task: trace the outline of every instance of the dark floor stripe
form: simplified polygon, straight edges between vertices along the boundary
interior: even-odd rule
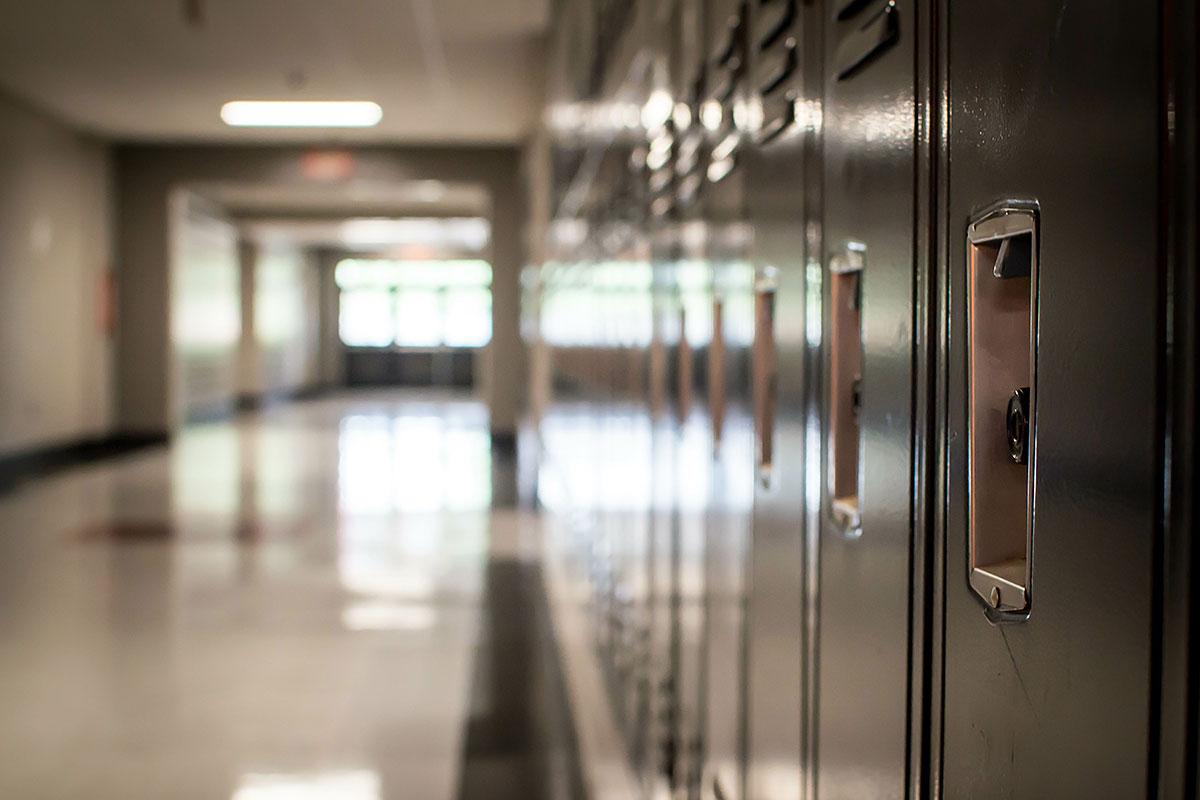
[[[512,560],[493,560],[488,564],[479,641],[477,647],[463,764],[459,785],[459,800],[582,800],[584,795],[573,725],[539,566]]]

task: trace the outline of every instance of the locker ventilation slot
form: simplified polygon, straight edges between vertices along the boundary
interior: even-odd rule
[[[870,4],[871,0],[849,0],[840,4],[836,17],[839,21],[849,19],[857,14]]]
[[[846,80],[858,72],[896,43],[899,36],[898,15],[894,0],[886,5],[860,28],[849,35],[838,48],[835,61],[835,72],[837,80]]]

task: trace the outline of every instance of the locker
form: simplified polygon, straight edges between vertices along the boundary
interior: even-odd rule
[[[712,499],[707,522],[705,564],[706,575],[704,653],[704,713],[702,797],[732,800],[744,796],[744,735],[747,723],[744,693],[746,665],[746,610],[754,463],[754,433],[749,392],[750,336],[753,326],[753,271],[742,248],[741,227],[722,225],[720,210],[713,204],[709,206],[709,220],[713,227],[710,248],[715,284],[713,348],[723,348],[721,356],[710,359],[718,391],[712,399]]]
[[[707,515],[712,498],[712,448],[710,410],[710,385],[707,379],[708,356],[713,346],[712,274],[707,258],[700,175],[703,153],[703,137],[697,119],[696,68],[703,48],[703,3],[699,0],[680,0],[675,6],[669,57],[670,93],[674,101],[666,127],[671,138],[672,195],[671,234],[677,258],[674,267],[679,333],[676,381],[677,448],[675,537],[673,547],[674,592],[672,602],[677,620],[676,706],[677,710],[675,785],[677,798],[699,798],[705,755],[705,642],[708,582],[705,568]]]
[[[554,356],[559,384],[583,386],[579,417],[600,462],[581,465],[576,480],[599,487],[578,540],[611,705],[643,798],[1190,797],[1196,792],[1197,726],[1193,525],[1196,289],[1196,2],[1154,4],[911,0],[575,0],[561,5],[596,46],[564,50],[576,82],[565,94],[600,131],[556,143],[561,220],[587,219],[587,232],[565,251],[578,272],[545,295],[574,291],[593,337]],[[646,281],[613,300],[614,265],[637,264]],[[644,481],[639,497],[622,499],[622,467],[637,462]],[[624,332],[640,325],[647,335],[627,343]]]
[[[919,186],[916,181],[918,104],[916,80],[920,2],[829,3],[825,41],[823,170],[824,328],[825,379],[823,392],[824,470],[819,565],[815,796],[823,798],[902,797],[908,792],[910,660],[917,655],[910,629],[909,603],[913,545],[912,488],[914,464],[914,295],[918,270],[914,238]]]
[[[1164,126],[1169,168],[1164,171],[1164,256],[1167,293],[1165,334],[1164,437],[1163,455],[1172,468],[1164,473],[1164,535],[1162,544],[1161,597],[1162,620],[1157,639],[1161,646],[1160,692],[1152,707],[1159,720],[1158,758],[1150,766],[1155,772],[1159,798],[1196,797],[1200,741],[1195,737],[1198,707],[1195,620],[1198,594],[1196,585],[1195,506],[1198,486],[1196,466],[1197,384],[1197,332],[1200,327],[1200,243],[1197,237],[1200,148],[1200,106],[1198,102],[1200,25],[1196,1],[1171,4],[1163,13],[1163,117],[1169,109],[1171,125]]]
[[[745,173],[732,153],[723,155],[721,145],[729,136],[732,102],[720,99],[733,66],[724,51],[729,47],[730,25],[739,22],[739,4],[725,0],[710,0],[705,5],[703,46],[692,62],[692,85],[688,87],[693,108],[691,131],[698,142],[701,158],[695,169],[703,181],[700,212],[711,285],[711,342],[706,365],[710,438],[711,498],[706,520],[702,700],[703,714],[700,796],[706,800],[738,800],[745,796],[746,672],[747,599],[752,496],[754,491],[754,436],[750,371],[754,318],[753,274],[745,214]]]
[[[821,13],[817,5],[776,0],[748,3],[742,23],[747,66],[741,86],[743,124],[737,157],[744,162],[747,191],[745,201],[755,271],[756,316],[754,380],[757,441],[747,640],[747,798],[800,798],[810,777],[813,709],[809,682],[815,677],[812,632],[816,519],[812,512],[810,483],[820,467],[813,459],[820,445],[812,438],[810,424],[816,381],[812,380],[816,347],[812,332],[819,285],[813,276],[820,259],[818,233],[807,222],[816,219],[819,187],[817,149],[811,109],[819,105]]]
[[[679,2],[648,6],[644,56],[645,66],[638,92],[644,130],[646,203],[643,213],[650,243],[654,285],[655,345],[661,365],[660,399],[655,407],[654,438],[656,480],[661,481],[661,503],[656,502],[650,557],[653,586],[650,671],[651,705],[647,741],[652,751],[643,773],[648,797],[685,797],[695,708],[689,689],[694,685],[696,642],[685,632],[684,545],[685,535],[683,434],[692,403],[691,375],[693,358],[679,278],[683,255],[678,230],[681,213],[677,195],[678,134],[673,117],[680,52],[677,36],[684,25],[695,26],[694,8]]]
[[[1018,13],[998,13],[993,3],[956,1],[947,21],[948,97],[946,211],[946,499],[941,787],[944,797],[1134,797],[1146,795],[1150,768],[1153,610],[1157,488],[1158,217],[1157,10],[1150,4],[1028,4]],[[1017,393],[1026,392],[1027,429],[1013,423],[1022,411]]]

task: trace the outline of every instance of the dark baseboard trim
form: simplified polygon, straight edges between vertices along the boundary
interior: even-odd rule
[[[167,433],[118,433],[105,436],[82,439],[24,451],[10,455],[0,456],[0,492],[10,490],[19,484],[31,479],[48,476],[71,468],[124,455],[151,447],[166,445],[170,441]]]
[[[192,409],[186,413],[186,424],[191,425],[207,424],[228,421],[234,416],[235,410],[234,403],[226,401],[219,404],[199,409]]]
[[[235,407],[237,412],[249,412],[259,410],[264,404],[264,397],[260,395],[240,395],[236,398]]]
[[[322,384],[303,387],[297,389],[273,391],[261,394],[245,395],[238,396],[235,402],[237,412],[252,412],[283,403],[316,399],[327,395],[340,387],[329,384]]]
[[[515,456],[517,452],[517,436],[516,432],[510,431],[491,431],[490,435],[492,452],[494,456],[498,455],[503,456]]]

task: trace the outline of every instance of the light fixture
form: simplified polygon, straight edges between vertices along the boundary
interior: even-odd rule
[[[447,193],[447,188],[443,182],[436,180],[421,180],[413,183],[413,194],[419,202],[434,203],[444,199]]]
[[[221,110],[221,119],[228,125],[238,127],[309,127],[316,128],[339,127],[372,127],[379,124],[382,117],[382,109],[377,103],[369,101],[233,101],[224,104]]]
[[[481,251],[486,247],[490,237],[490,226],[485,218],[350,218],[340,224],[341,239],[346,246],[352,248],[365,248],[406,245],[465,250],[475,252]]]

